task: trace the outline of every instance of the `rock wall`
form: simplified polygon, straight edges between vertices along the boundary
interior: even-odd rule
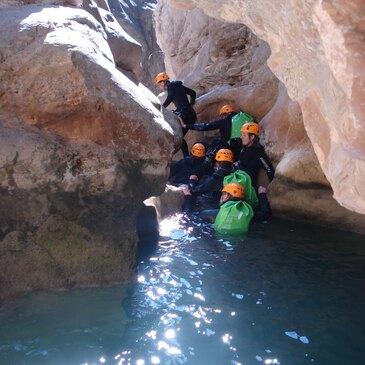
[[[273,204],[277,211],[287,214],[291,209],[276,196],[284,189],[295,190],[298,202],[305,196],[307,187],[319,187],[325,191],[321,212],[315,212],[308,203],[306,207],[299,205],[294,211],[303,217],[340,223],[342,217],[349,217],[358,222],[356,231],[364,230],[365,218],[346,209],[365,214],[365,199],[362,187],[365,179],[364,150],[360,147],[364,132],[364,124],[361,119],[363,105],[358,100],[362,89],[357,87],[363,82],[363,71],[357,66],[364,55],[361,41],[360,21],[355,17],[351,19],[349,6],[341,8],[338,2],[331,6],[324,2],[314,1],[310,4],[293,4],[240,1],[188,1],[160,0],[156,13],[156,28],[158,41],[166,56],[167,69],[175,77],[183,80],[202,94],[197,103],[198,118],[202,122],[216,117],[220,106],[227,102],[234,102],[236,106],[257,118],[264,130],[263,140],[271,157],[277,165],[276,178],[270,188]],[[337,81],[341,76],[338,54],[328,53],[330,46],[337,49],[338,45],[327,39],[326,46],[322,43],[324,34],[319,32],[317,14],[323,8],[338,24],[333,30],[342,33],[349,41],[343,45],[342,76],[349,71],[347,85],[353,84],[353,91],[343,92],[344,85]],[[203,134],[189,132],[192,141],[200,139]],[[333,190],[335,198],[345,209],[332,200],[330,186]],[[356,1],[351,5],[362,14]],[[338,219],[331,218],[335,206]],[[349,222],[344,229],[354,229]],[[251,28],[260,38],[253,34]]]
[[[99,285],[130,281],[135,273],[136,253],[135,217],[144,199],[153,195],[158,195],[164,190],[168,164],[181,139],[180,129],[172,113],[165,111],[161,112],[155,107],[160,102],[142,85],[136,85],[118,69],[113,51],[119,50],[108,45],[109,38],[101,22],[84,10],[72,8],[37,4],[0,9],[0,195],[0,300],[32,289],[61,288],[76,286]],[[124,37],[124,45],[128,50],[128,38]],[[130,71],[125,60],[126,74]],[[130,42],[129,47],[135,47],[135,42]],[[100,9],[99,14],[108,15]]]
[[[153,18],[153,13],[156,7],[157,0],[136,0],[132,1],[128,0],[108,0],[110,10],[124,29],[135,39],[142,45],[142,54],[141,63],[143,71],[141,75],[140,81],[157,95],[159,90],[156,86],[154,80],[155,76],[165,68],[163,53],[157,44]]]

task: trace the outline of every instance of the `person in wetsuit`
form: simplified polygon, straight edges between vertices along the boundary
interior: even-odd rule
[[[172,185],[179,186],[183,184],[188,184],[190,176],[193,175],[199,176],[209,173],[210,169],[209,165],[205,163],[205,156],[206,148],[204,144],[200,143],[195,143],[192,147],[190,156],[185,157],[177,162],[171,166],[169,180],[171,181]]]
[[[195,208],[196,199],[198,196],[202,197],[199,202],[203,209],[210,208],[219,208],[219,201],[223,184],[223,178],[232,172],[233,154],[231,150],[227,149],[220,149],[217,153],[215,159],[216,160],[213,174],[201,183],[199,185],[198,176],[194,175],[191,176],[189,181],[188,188],[184,190],[185,197],[185,201],[182,209],[189,212]]]
[[[257,189],[257,180],[260,168],[264,169],[270,182],[271,182],[274,176],[275,171],[271,162],[264,150],[264,148],[259,142],[259,138],[260,128],[259,124],[254,122],[250,122],[243,125],[241,129],[241,137],[243,146],[239,157],[239,161],[237,165],[237,168],[244,171],[249,174],[252,180],[252,185]]]
[[[170,81],[168,75],[164,72],[157,74],[155,79],[156,83],[164,90],[167,91],[167,97],[162,106],[166,108],[172,103],[175,105],[174,113],[178,115],[181,119],[184,125],[190,125],[195,123],[197,119],[196,114],[192,106],[195,104],[196,95],[195,91],[183,85],[182,81]],[[184,157],[188,157],[189,153],[188,147],[186,142],[183,138],[182,147],[181,147]],[[186,127],[183,130],[183,136],[185,136],[188,131]],[[190,102],[187,96],[189,94]]]
[[[261,185],[258,189],[258,206],[254,208],[244,201],[245,195],[245,189],[240,183],[233,182],[224,186],[220,200],[220,207],[217,209],[210,209],[204,210],[199,213],[199,217],[212,223],[215,222],[216,229],[225,233],[242,232],[247,231],[251,219],[261,221],[269,219],[272,214],[271,207],[267,198],[266,192],[266,188]],[[217,219],[216,218],[220,212],[221,216]],[[230,201],[232,203],[225,204]],[[242,202],[239,204],[235,203]]]
[[[215,130],[219,129],[221,140],[224,143],[228,143],[231,137],[232,122],[232,118],[237,114],[233,105],[228,104],[223,106],[220,110],[220,114],[219,118],[210,122],[186,125],[183,123],[181,124],[183,128],[200,131],[208,131]]]

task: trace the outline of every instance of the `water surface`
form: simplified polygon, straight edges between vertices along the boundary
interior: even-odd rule
[[[326,365],[363,364],[365,290],[365,237],[304,224],[275,220],[271,222],[254,224],[247,237],[237,239],[233,237],[216,237],[210,226],[194,223],[178,214],[162,223],[159,246],[154,254],[140,263],[138,280],[135,284],[110,288],[38,293],[23,298],[1,312],[0,339],[0,364],[53,364],[116,364],[120,365],[179,364],[248,365],[271,364],[321,364]]]

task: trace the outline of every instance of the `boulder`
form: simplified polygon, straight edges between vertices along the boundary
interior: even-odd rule
[[[154,105],[156,98],[144,88],[136,85],[117,69],[103,27],[85,10],[63,7],[30,5],[3,9],[0,13],[0,76],[2,81],[0,86],[0,264],[3,269],[0,275],[0,299],[35,289],[66,288],[77,286],[104,285],[130,281],[136,273],[136,247],[135,218],[145,198],[163,193],[168,173],[167,167],[173,153],[181,142],[181,132],[174,114],[164,110],[162,114]]]

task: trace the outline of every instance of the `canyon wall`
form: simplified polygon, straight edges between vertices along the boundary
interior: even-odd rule
[[[365,176],[365,153],[363,111],[363,93],[364,69],[361,65],[364,58],[361,25],[363,10],[355,0],[350,7],[336,2],[330,5],[326,2],[315,1],[304,4],[277,2],[273,4],[264,2],[238,1],[186,1],[160,0],[155,15],[158,42],[165,53],[167,70],[172,76],[182,80],[202,94],[196,105],[199,121],[206,121],[217,117],[220,105],[230,102],[258,119],[264,130],[262,141],[276,165],[276,178],[270,186],[270,197],[275,210],[279,214],[317,220],[347,229],[365,231],[365,195],[363,187]],[[191,141],[202,139],[202,133],[189,132]],[[325,31],[324,26],[327,22],[334,27]],[[335,34],[344,42],[338,44]]]

